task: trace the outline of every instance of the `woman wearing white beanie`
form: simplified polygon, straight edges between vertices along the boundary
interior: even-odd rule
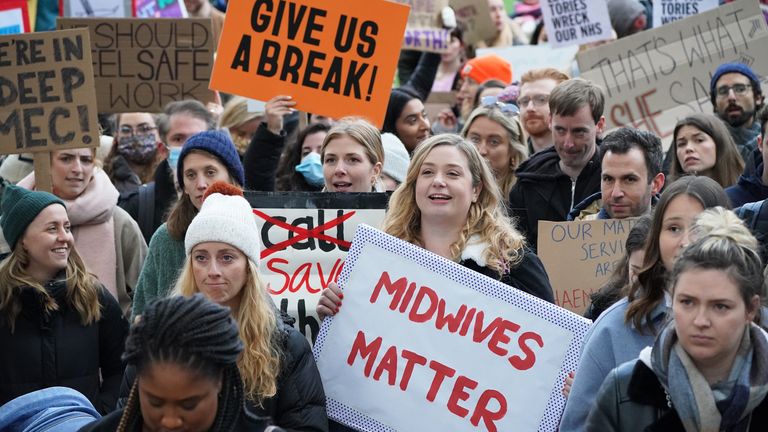
[[[270,416],[276,425],[289,430],[328,431],[323,387],[309,344],[302,334],[291,326],[292,319],[278,310],[272,302],[258,270],[260,259],[260,232],[249,204],[238,187],[225,182],[216,182],[206,191],[201,208],[187,229],[184,244],[187,257],[173,294],[191,296],[198,292],[216,303],[230,308],[245,346],[237,365],[243,378],[248,410],[260,416]]]

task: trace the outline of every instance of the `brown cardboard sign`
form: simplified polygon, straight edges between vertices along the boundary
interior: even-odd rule
[[[450,0],[450,5],[455,11],[457,21],[463,25],[463,39],[466,44],[472,44],[489,39],[495,36],[496,32],[495,25],[490,16],[490,9],[487,0]]]
[[[763,55],[768,39],[768,28],[756,0],[734,2],[651,30],[647,30],[606,45],[580,53],[577,58],[582,77],[601,85],[606,91],[606,103],[605,115],[608,128],[631,127],[652,131],[668,143],[671,139],[675,123],[681,118],[697,112],[712,112],[709,91],[709,83],[712,74],[721,63],[738,62],[749,65],[760,77],[768,75],[768,56]]]
[[[396,2],[408,5],[411,7],[408,17],[408,21],[402,43],[402,48],[409,50],[443,53],[448,50],[450,43],[450,30],[443,28],[441,21],[441,13],[442,9],[448,6],[448,0],[393,0]]]
[[[32,152],[51,152],[58,149],[92,147],[98,146],[99,142],[96,101],[89,35],[86,30],[69,30],[0,36],[0,120],[0,154]]]
[[[195,99],[204,103],[214,101],[214,92],[208,89],[212,69],[214,46],[210,19],[182,19],[82,18],[78,19],[58,18],[57,28],[69,28],[86,27],[91,35],[94,73],[98,95],[99,112],[115,113],[120,112],[161,112],[167,103],[180,100]]]
[[[539,221],[537,253],[545,267],[554,292],[556,304],[577,314],[583,314],[590,302],[590,294],[598,290],[608,281],[616,266],[625,253],[625,243],[629,232],[636,222],[636,218],[563,222]]]

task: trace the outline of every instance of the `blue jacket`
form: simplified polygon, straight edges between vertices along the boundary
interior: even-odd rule
[[[623,363],[637,358],[642,349],[653,344],[655,335],[646,332],[641,334],[632,324],[626,324],[624,318],[628,305],[627,298],[623,298],[600,315],[586,335],[579,364],[560,424],[560,432],[584,431],[587,417],[595,401],[595,397],[604,380],[611,370]],[[651,312],[651,321],[655,328],[660,328],[666,315],[666,306],[663,301]]]
[[[768,186],[763,183],[761,178],[764,167],[764,162],[760,162],[752,173],[745,172],[740,177],[736,185],[731,186],[725,189],[725,191],[729,198],[733,208],[740,207],[746,203],[759,201],[768,198]]]

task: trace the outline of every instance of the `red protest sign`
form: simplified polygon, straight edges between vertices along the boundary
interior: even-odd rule
[[[381,127],[384,117],[409,10],[407,6],[383,0],[368,0],[364,2],[342,2],[331,0],[293,0],[287,1],[258,0],[251,2],[230,2],[210,83],[211,88],[260,100],[268,100],[279,94],[291,95],[297,103],[296,109],[337,118],[349,115],[364,116]]]

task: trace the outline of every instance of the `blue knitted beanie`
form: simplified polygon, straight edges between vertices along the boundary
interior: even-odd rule
[[[724,63],[718,67],[712,76],[710,83],[710,92],[712,105],[715,106],[716,94],[716,85],[721,76],[728,73],[738,73],[748,77],[756,94],[761,94],[761,86],[759,78],[749,66],[741,63]]]
[[[202,150],[213,155],[223,163],[232,178],[237,181],[239,186],[244,186],[244,169],[238,153],[233,143],[229,134],[220,130],[209,130],[193,135],[185,142],[180,153],[176,172],[179,186],[183,187],[184,160],[191,150]]]

